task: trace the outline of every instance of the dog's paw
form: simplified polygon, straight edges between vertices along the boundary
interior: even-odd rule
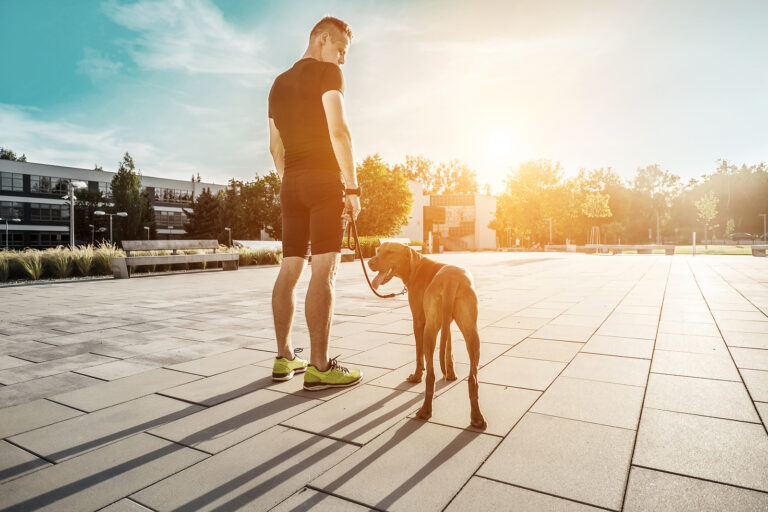
[[[444,379],[447,381],[453,381],[457,380],[457,376],[453,370],[449,370],[444,376]]]
[[[471,426],[480,429],[484,430],[487,429],[487,423],[482,415],[481,415],[477,418],[475,418],[471,419]]]
[[[416,413],[416,417],[423,420],[427,420],[431,418],[432,412],[431,414],[431,409],[425,409],[425,407],[423,407],[419,409],[420,410]]]
[[[423,373],[420,372],[409,375],[406,380],[409,382],[418,383],[422,382],[422,374]]]

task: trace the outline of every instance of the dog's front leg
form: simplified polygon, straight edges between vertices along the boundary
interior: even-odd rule
[[[413,374],[408,376],[407,381],[416,383],[421,382],[424,369],[424,344],[423,346],[425,322],[423,318],[418,318],[414,317],[413,326],[416,350],[416,368]]]

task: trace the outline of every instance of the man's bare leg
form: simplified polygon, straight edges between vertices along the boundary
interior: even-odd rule
[[[328,350],[328,340],[333,313],[336,275],[340,259],[340,253],[333,252],[312,256],[311,268],[312,272],[305,303],[305,313],[310,336],[311,350],[309,363],[320,371],[326,371],[329,365]]]
[[[300,257],[287,257],[282,260],[281,267],[273,289],[272,298],[272,304],[274,324],[277,342],[277,357],[283,357],[290,360],[294,357],[291,339],[291,329],[295,308],[295,288],[305,266],[305,260]]]

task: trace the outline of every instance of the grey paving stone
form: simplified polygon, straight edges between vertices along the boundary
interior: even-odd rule
[[[552,496],[479,477],[472,477],[466,485],[447,508],[445,512],[462,512],[472,510],[534,512],[544,511],[559,512],[585,512],[603,510],[597,508]]]
[[[764,425],[768,426],[768,402],[755,402],[755,405],[761,418]]]
[[[532,413],[527,413],[478,471],[477,475],[583,502],[616,510],[620,509],[635,436],[634,431]]]
[[[374,348],[402,337],[402,335],[382,332],[361,331],[361,332],[331,339],[328,346],[354,350],[358,352]],[[334,351],[330,347],[329,351]]]
[[[410,391],[418,393],[423,393],[425,389],[424,376],[421,383],[415,383],[405,380],[415,371],[415,363],[410,363],[375,378],[369,378],[366,382],[372,385],[405,391]],[[456,385],[469,374],[469,365],[459,363],[455,363],[454,368],[458,379],[454,381],[448,381],[444,379],[439,369],[439,365],[435,365],[436,376],[435,385],[435,392],[437,396],[450,388]]]
[[[458,488],[467,480],[498,443],[497,437],[414,420],[403,420],[349,457],[345,464],[337,466],[312,481],[312,487],[380,509],[395,511],[440,511],[446,506]]]
[[[287,420],[282,424],[351,443],[365,444],[403,418],[420,407],[423,402],[423,396],[415,393],[404,392],[368,385],[358,385],[355,389]]]
[[[94,349],[100,347],[103,343],[96,341],[88,341],[90,342],[77,343],[69,345],[53,346],[49,346],[45,348],[39,348],[35,350],[25,351],[16,355],[25,359],[36,363],[49,361],[66,357],[69,357],[90,352]]]
[[[96,379],[72,373],[64,373],[56,375],[32,380],[16,384],[0,387],[0,408],[9,407],[42,398],[49,397],[56,394],[73,390],[77,390],[101,382]]]
[[[587,341],[595,331],[595,327],[591,326],[580,326],[558,325],[548,324],[535,331],[530,337],[545,339],[578,342],[582,343]]]
[[[720,333],[715,323],[711,321],[706,323],[690,322],[662,321],[659,325],[659,332],[705,336],[718,337]]]
[[[157,366],[144,363],[139,363],[126,360],[120,360],[78,370],[77,369],[76,373],[100,379],[109,381],[145,372],[156,368]]]
[[[479,399],[481,410],[488,425],[487,429],[481,432],[488,434],[502,436],[506,435],[527,411],[541,393],[537,391],[480,383],[479,388]],[[464,429],[481,431],[470,425],[470,405],[467,381],[463,380],[457,385],[452,387],[434,400],[433,405],[433,414],[428,422]],[[409,417],[414,418],[416,414],[412,413]]]
[[[742,368],[768,371],[768,350],[751,349],[736,347],[732,347],[730,351],[735,361],[738,368]]]
[[[649,361],[641,359],[579,353],[563,372],[563,376],[637,386],[645,386],[648,373]]]
[[[501,356],[481,369],[477,375],[480,382],[538,390],[544,390],[557,376],[565,366],[565,363],[527,359],[505,356]]]
[[[642,466],[768,492],[768,473],[765,469],[765,462],[768,458],[768,437],[762,425],[644,408],[642,414],[633,463]]]
[[[750,370],[746,369],[741,371],[742,378],[754,401],[768,402],[768,372],[757,370]]]
[[[18,383],[49,376],[89,367],[113,361],[115,360],[111,358],[90,354],[80,354],[80,355],[29,365],[21,366],[0,371],[0,383],[7,385]]]
[[[326,401],[334,398],[357,388],[356,386],[347,388],[310,391],[303,389],[303,375],[300,374],[288,381],[276,382],[271,383],[267,388],[276,391],[302,397]],[[346,367],[358,369],[362,372],[363,377],[360,386],[391,371],[387,369],[358,365],[351,365],[344,363]]]
[[[154,428],[148,432],[160,437],[213,454],[218,452],[270,428],[281,422],[323,402],[266,390],[259,390],[240,397]]]
[[[127,498],[125,498],[110,505],[100,510],[99,512],[151,512],[151,510]]]
[[[768,509],[768,494],[687,477],[635,467],[632,467],[630,474],[624,511],[629,511],[690,512],[734,510],[759,512]]]
[[[287,512],[306,511],[310,510],[314,512],[364,512],[368,511],[373,512],[373,509],[321,492],[308,488],[303,488],[271,510],[270,512]]]
[[[38,471],[4,484],[0,496],[0,508],[4,510],[46,510],[51,511],[74,510],[97,510],[201,460],[207,456],[201,452],[183,447],[146,434],[138,434],[90,453]]]
[[[643,399],[643,389],[635,386],[579,379],[562,376],[557,378],[531,409],[532,412],[634,430],[637,426]]]
[[[199,359],[206,356],[209,356],[232,350],[230,346],[213,343],[208,343],[186,342],[186,346],[131,357],[131,361],[140,363],[144,363],[156,366],[169,366]]]
[[[559,316],[551,321],[549,325],[560,325],[575,326],[590,327],[594,330],[598,328],[605,319],[605,315],[581,315],[567,314],[567,313]]]
[[[63,421],[11,437],[10,441],[56,463],[74,457],[158,425],[173,421],[202,409],[201,407],[157,395],[150,395],[135,400]]]
[[[161,391],[160,394],[198,404],[209,406],[215,405],[273,384],[271,368],[267,368],[251,365],[243,367]]]
[[[626,338],[596,335],[593,335],[580,351],[586,353],[590,353],[647,359],[651,359],[654,345],[653,340]]]
[[[736,381],[740,380],[738,372],[730,357],[726,354],[704,354],[656,350],[653,358],[651,372],[686,376]]]
[[[658,374],[651,373],[646,391],[645,406],[650,408],[716,417],[741,421],[759,422],[751,401],[744,386],[741,382],[733,382]]]
[[[351,455],[357,449],[352,445],[288,428],[278,426],[249,439],[202,462],[155,484],[130,497],[136,501],[158,511],[179,510],[231,510],[239,508],[254,510],[268,510],[293,494],[307,484],[310,480]]]
[[[727,355],[727,349],[722,337],[702,336],[683,334],[659,333],[656,342],[655,349],[660,350],[708,354],[716,354]]]
[[[653,340],[656,336],[657,330],[656,326],[639,325],[635,324],[622,323],[606,322],[597,330],[595,334],[603,336],[608,336],[632,338],[645,339]]]
[[[43,399],[39,399],[3,409],[0,415],[0,438],[7,438],[14,435],[81,415],[83,412]]]
[[[0,357],[0,370],[6,370],[4,369],[15,368],[21,366],[33,364],[29,361],[8,355],[4,355]]]
[[[54,395],[51,399],[59,403],[89,412],[132,400],[160,391],[199,379],[199,376],[165,369],[157,369],[108,382],[104,382],[85,388]]]
[[[498,327],[519,329],[532,330],[536,330],[546,325],[550,320],[546,318],[532,317],[513,315],[509,315],[494,323],[493,326]]]
[[[722,330],[722,335],[725,341],[728,346],[751,348],[768,349],[768,334],[734,331],[725,330]]]
[[[0,440],[0,484],[4,483],[19,477],[33,472],[50,465],[48,462],[3,440]]]
[[[508,350],[508,346],[502,344],[484,343],[480,343],[480,352],[479,367],[482,367]],[[452,336],[451,347],[452,345],[452,356],[455,363],[466,364],[470,362],[464,339],[460,336]],[[434,352],[434,360],[439,362],[439,345]],[[413,349],[413,355],[412,359],[415,365],[415,345],[412,345]],[[439,338],[437,343],[439,344]]]
[[[387,343],[378,347],[344,358],[343,362],[349,366],[361,365],[392,369],[398,368],[410,361],[415,361],[415,348],[409,346],[396,343]]]
[[[237,349],[183,363],[170,366],[168,368],[174,370],[204,376],[209,376],[269,359],[273,359],[270,355],[257,351],[245,349]]]
[[[566,342],[528,338],[514,347],[505,352],[507,356],[563,362],[569,362],[582,347],[581,343]]]
[[[488,343],[496,343],[508,345],[515,345],[529,336],[534,331],[531,329],[521,329],[500,327],[490,326],[479,329],[479,334],[481,342]]]
[[[368,330],[373,331],[397,334],[406,335],[413,335],[413,325],[412,320],[402,320],[386,324],[372,324]]]
[[[722,330],[744,332],[768,334],[768,318],[761,321],[739,320],[733,320],[725,319],[719,321],[718,324]]]

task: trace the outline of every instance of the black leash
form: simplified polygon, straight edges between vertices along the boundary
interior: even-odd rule
[[[373,287],[367,272],[358,237],[355,221],[350,212],[350,220],[347,224],[346,230],[347,242],[347,248],[351,250],[356,251],[359,256],[365,277],[372,292],[377,296],[381,298],[392,298],[407,293],[407,287],[404,286],[402,291],[398,293],[392,293],[384,295],[377,292]],[[351,246],[352,235],[355,241],[354,247]]]

